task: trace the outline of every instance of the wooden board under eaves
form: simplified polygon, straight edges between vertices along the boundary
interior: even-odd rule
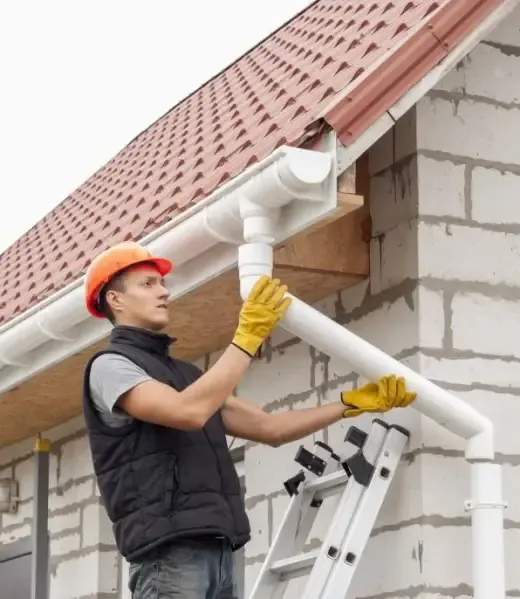
[[[369,273],[369,246],[366,230],[368,213],[359,196],[345,194],[335,219],[304,236],[300,235],[276,249],[274,274],[287,284],[292,293],[311,304],[365,279]],[[81,412],[81,388],[83,367],[90,356],[106,342],[101,342],[34,377],[22,385],[0,396],[0,447],[6,446],[63,423]],[[170,308],[172,324],[169,333],[178,338],[175,348],[175,355],[190,360],[226,346],[235,332],[240,304],[238,270],[233,269],[172,303]]]

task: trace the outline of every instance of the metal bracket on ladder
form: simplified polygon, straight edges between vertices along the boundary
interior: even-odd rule
[[[375,419],[369,434],[353,426],[347,432],[345,440],[359,449],[351,456],[343,461],[328,445],[317,441],[314,454],[300,446],[295,459],[304,469],[283,483],[291,500],[262,567],[249,599],[282,599],[290,579],[305,576],[309,576],[301,599],[345,599],[361,556],[409,437],[408,430]],[[319,550],[304,552],[304,545],[324,499],[342,493],[322,546]]]

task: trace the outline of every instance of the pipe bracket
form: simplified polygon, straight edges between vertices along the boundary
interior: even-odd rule
[[[475,502],[471,500],[466,500],[464,503],[464,511],[469,512],[478,509],[508,509],[508,502]]]

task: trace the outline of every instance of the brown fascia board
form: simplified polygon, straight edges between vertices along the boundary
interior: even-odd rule
[[[501,4],[501,0],[453,0],[440,10],[386,61],[382,62],[374,71],[331,107],[323,118],[334,129],[343,145],[349,145],[435,67],[443,59],[470,33]]]

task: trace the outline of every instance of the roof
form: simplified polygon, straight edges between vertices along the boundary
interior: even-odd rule
[[[300,145],[322,125],[334,127],[344,144],[352,141],[422,77],[500,1],[496,0],[390,0],[374,1],[318,0],[171,110],[143,132],[0,256],[0,325],[68,285],[82,274],[94,256],[112,243],[143,237],[172,217],[212,193],[221,184],[243,171],[247,166],[268,156],[273,150],[283,144]]]

